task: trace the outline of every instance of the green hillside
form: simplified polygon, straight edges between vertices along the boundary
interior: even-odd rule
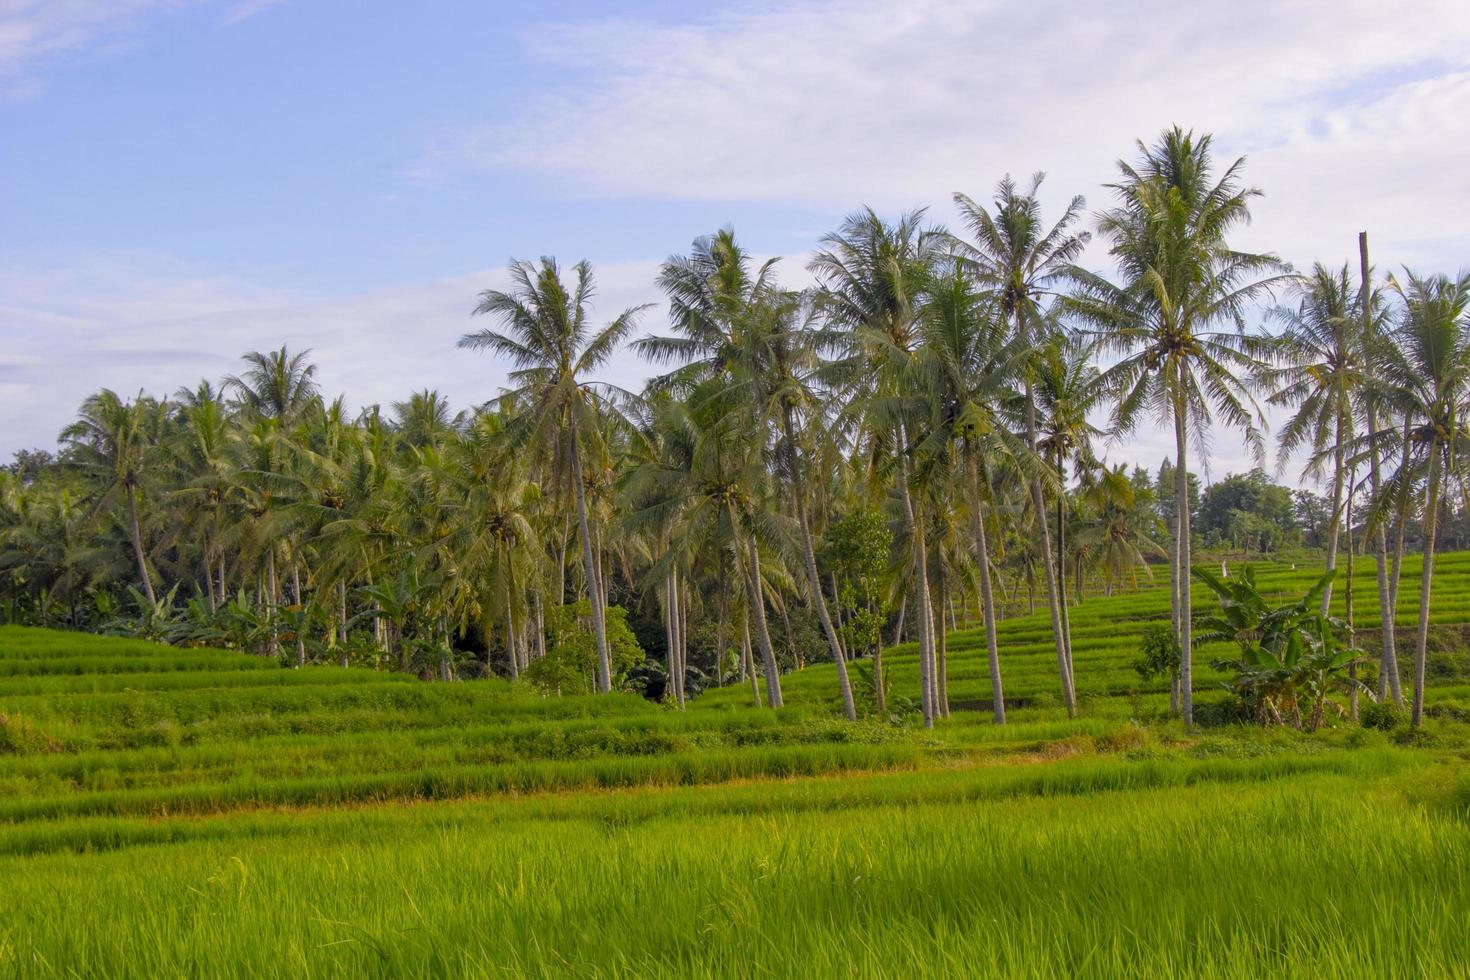
[[[747,686],[708,691],[682,712],[631,696],[544,698],[502,681],[424,683],[403,675],[327,667],[284,670],[265,658],[7,626],[0,639],[0,976],[314,975],[819,976],[971,975],[1456,976],[1470,971],[1470,776],[1470,672],[1459,631],[1470,619],[1470,554],[1444,555],[1435,598],[1428,727],[1420,734],[1371,732],[1341,718],[1317,735],[1227,725],[1188,733],[1167,718],[1164,682],[1143,682],[1132,667],[1144,625],[1168,614],[1164,589],[1085,601],[1071,609],[1081,717],[1068,721],[1055,696],[1055,667],[1045,615],[1003,622],[1000,639],[1011,724],[992,726],[982,637],[964,629],[949,636],[951,718],[926,733],[911,715],[840,721],[832,669],[818,665],[785,677],[787,709],[758,709]],[[903,646],[886,653],[895,705],[918,688],[916,654]],[[1360,563],[1353,620],[1364,637],[1377,627],[1371,563]],[[1302,591],[1314,572],[1261,568],[1270,589]],[[1415,618],[1415,565],[1406,569],[1399,620],[1406,630]],[[1203,649],[1196,686],[1205,705],[1221,696]]]

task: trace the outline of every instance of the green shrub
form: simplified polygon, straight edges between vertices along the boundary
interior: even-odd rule
[[[1389,732],[1395,731],[1406,726],[1408,722],[1408,714],[1402,706],[1391,700],[1368,703],[1360,712],[1360,723],[1363,728]]]

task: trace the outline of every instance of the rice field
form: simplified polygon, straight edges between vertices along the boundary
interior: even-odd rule
[[[1144,625],[1168,614],[1164,589],[1087,600],[1071,608],[1080,718],[1061,711],[1045,614],[1003,621],[999,635],[1011,724],[992,726],[981,634],[961,629],[948,637],[951,717],[925,732],[912,714],[839,721],[833,670],[820,664],[782,678],[789,707],[775,712],[754,706],[748,685],[707,692],[682,712],[634,697],[544,698],[505,682],[424,683],[401,675],[328,667],[287,670],[253,656],[7,627],[0,634],[0,977],[302,976],[1146,976],[1470,976],[1470,676],[1461,629],[1470,624],[1470,553],[1442,556],[1434,600],[1428,727],[1420,734],[1370,732],[1342,718],[1317,735],[1226,726],[1187,732],[1168,718],[1165,682],[1143,682],[1132,667]],[[1366,642],[1378,629],[1371,561],[1361,561],[1355,583],[1354,624]],[[916,656],[902,645],[885,653],[895,703],[917,688]],[[1417,612],[1417,562],[1406,568],[1398,616],[1406,644]],[[1314,569],[1258,568],[1271,589],[1305,589]],[[1204,650],[1195,682],[1201,704],[1220,696]]]

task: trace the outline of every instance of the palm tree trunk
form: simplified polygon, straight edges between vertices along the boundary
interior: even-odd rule
[[[1353,529],[1353,499],[1356,480],[1351,478],[1348,483],[1347,496],[1344,510],[1346,534],[1346,571],[1344,592],[1345,620],[1348,647],[1352,648],[1355,644],[1354,604],[1353,598],[1354,554]],[[1348,668],[1349,690],[1349,716],[1351,721],[1355,722],[1359,721],[1359,692],[1357,684],[1357,664],[1355,660]],[[1320,715],[1321,707],[1320,701],[1316,712]]]
[[[1396,510],[1396,541],[1392,561],[1390,579],[1390,599],[1392,608],[1396,611],[1398,594],[1401,578],[1406,533],[1409,517],[1410,497],[1409,488],[1406,484],[1401,493]],[[1407,459],[1412,449],[1412,417],[1406,414],[1404,420],[1402,442],[1402,458]]]
[[[1397,703],[1402,704],[1402,693],[1397,659],[1395,622],[1396,613],[1388,580],[1388,551],[1386,527],[1380,520],[1375,531],[1376,567],[1380,614],[1381,650],[1378,693],[1380,697],[1390,696]],[[1370,455],[1370,490],[1375,501],[1380,491],[1381,478],[1379,441],[1376,436],[1378,426],[1376,399],[1370,396],[1366,401],[1366,420],[1368,433],[1373,440]],[[1364,332],[1365,337],[1371,328],[1371,270],[1368,257],[1367,231],[1359,234],[1361,298]]]
[[[687,654],[688,650],[688,617],[689,601],[688,588],[675,572],[676,593],[678,597],[677,610],[678,644],[678,676],[677,695],[679,707],[684,708],[686,700],[686,687],[688,672]]]
[[[1327,571],[1335,571],[1337,566],[1338,541],[1342,522],[1344,479],[1343,450],[1344,420],[1342,407],[1340,403],[1335,421],[1334,474],[1333,481],[1332,512],[1328,532],[1326,566]],[[1322,616],[1328,615],[1333,588],[1333,581],[1329,580],[1322,594],[1319,611]]]
[[[276,610],[278,595],[274,542],[267,550],[267,573],[268,591],[266,608],[268,627],[268,653],[273,656],[277,653],[278,645],[275,627]]]
[[[984,498],[981,493],[981,481],[974,451],[972,447],[967,455],[972,498],[972,520],[980,582],[981,614],[985,630],[994,720],[996,724],[1005,724],[1005,708],[997,640],[994,602],[987,535],[982,510]]]
[[[781,708],[783,703],[779,673],[765,610],[758,549],[753,535],[746,535],[744,545],[746,553],[746,567],[743,574],[747,596],[747,604],[755,619],[757,640],[760,646],[766,683],[767,700],[771,708]],[[739,522],[731,504],[730,514],[737,552],[742,548]]]
[[[901,422],[896,433],[897,445],[900,460],[899,489],[913,556],[913,572],[917,589],[915,604],[919,650],[922,713],[925,727],[933,727],[935,705],[933,681],[934,656],[931,618],[932,612],[927,573],[928,560],[922,515],[910,493],[908,458],[906,452],[907,442],[905,428]]]
[[[749,681],[756,706],[762,705],[762,699],[759,687],[757,672],[755,668],[749,628],[749,608],[742,610],[741,620],[742,638],[742,673]],[[739,570],[737,566],[737,575]]]
[[[1191,553],[1187,458],[1187,416],[1185,406],[1177,399],[1174,408],[1174,421],[1176,444],[1175,496],[1176,516],[1177,563],[1176,620],[1181,655],[1180,678],[1180,701],[1181,715],[1186,726],[1193,725],[1192,666],[1192,585],[1190,577]]]
[[[831,611],[833,624],[838,634],[839,640],[839,647],[846,657],[847,653],[845,646],[841,641],[841,637],[844,627],[844,623],[842,614],[839,584],[836,572],[831,572],[830,577],[832,592],[832,605],[829,607]],[[861,654],[853,654],[858,657]]]
[[[295,604],[299,607],[304,607],[299,565],[293,554],[292,566],[293,596]],[[305,630],[298,628],[296,632],[297,662],[298,667],[304,666],[306,661],[305,642]]]
[[[914,572],[917,588],[915,603],[920,641],[920,654],[923,716],[925,728],[932,727],[937,716],[936,665],[932,601],[928,578],[928,559],[926,527],[922,510],[917,504],[914,509],[913,545],[914,551]]]
[[[677,653],[673,622],[674,618],[673,613],[674,595],[672,583],[672,571],[665,573],[662,607],[662,614],[666,646],[666,667],[668,678],[668,693],[677,701]]]
[[[597,657],[597,685],[599,693],[609,693],[611,689],[611,673],[603,605],[603,592],[598,574],[590,530],[584,483],[577,443],[577,429],[574,421],[569,427],[571,474],[574,485],[578,524],[581,539],[583,563],[592,618]]]
[[[516,648],[514,631],[511,614],[511,608],[512,600],[509,575],[502,576],[502,599],[505,612],[504,624],[506,649],[512,679],[518,679],[520,675],[520,663]],[[508,568],[509,556],[505,555],[505,563]]]
[[[947,718],[951,715],[947,690],[947,635],[944,612],[949,600],[949,590],[942,563],[938,572],[939,578],[937,599],[936,658],[936,709],[939,717]]]
[[[1439,445],[1431,445],[1424,517],[1424,531],[1420,605],[1415,653],[1411,716],[1411,726],[1418,729],[1422,724],[1430,608],[1433,571],[1436,550],[1435,543],[1439,512],[1440,450]]]
[[[1070,612],[1067,598],[1066,567],[1066,531],[1065,486],[1058,488],[1057,499],[1057,556],[1059,611],[1067,657],[1068,680],[1075,700],[1075,676],[1072,657],[1070,626]],[[1056,464],[1058,474],[1063,474],[1063,460],[1059,453]]]
[[[136,489],[130,485],[124,488],[129,510],[129,523],[131,543],[139,575],[145,595],[151,605],[156,605],[157,599],[147,567],[146,560],[141,541],[141,535],[136,500]]]
[[[826,604],[815,556],[813,539],[808,515],[804,482],[798,474],[794,432],[790,406],[786,404],[783,408],[783,424],[787,447],[789,476],[802,539],[804,557],[811,600],[827,639],[836,666],[840,691],[846,716],[854,722],[857,716],[846,657]]]
[[[1076,715],[1075,691],[1072,681],[1069,646],[1061,615],[1056,572],[1052,563],[1052,549],[1047,511],[1043,489],[1039,479],[1028,480],[1040,543],[1039,549],[1045,576],[1049,609],[1063,697],[1070,718]],[[1027,447],[1035,451],[1037,428],[1034,389],[1029,377],[1025,386],[1026,407]]]

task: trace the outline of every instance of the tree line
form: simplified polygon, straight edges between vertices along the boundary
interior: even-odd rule
[[[1038,174],[1025,187],[1006,177],[988,202],[955,194],[961,227],[944,229],[916,210],[889,219],[863,208],[821,239],[809,265],[814,287],[783,288],[775,261],[757,262],[726,227],[662,264],[657,283],[668,302],[668,330],[643,333],[644,307],[595,322],[591,266],[515,261],[508,289],[484,291],[473,313],[487,323],[459,341],[510,366],[507,388],[462,414],[432,389],[357,413],[322,396],[306,350],[248,353],[242,373],[161,398],[95,393],[61,435],[58,457],[27,452],[0,475],[0,595],[6,620],[128,630],[183,642],[216,642],[296,661],[368,662],[452,678],[496,671],[556,690],[607,690],[649,680],[642,645],[663,647],[660,691],[679,705],[703,683],[750,683],[755,699],[780,707],[782,670],[813,656],[831,660],[846,716],[869,694],[884,706],[883,645],[906,637],[918,643],[923,722],[948,715],[945,629],[973,616],[983,627],[996,723],[1006,718],[996,620],[1038,599],[1047,607],[1062,703],[1077,711],[1068,608],[1091,590],[1133,586],[1154,560],[1169,566],[1172,640],[1179,650],[1178,713],[1192,723],[1192,557],[1200,520],[1225,528],[1215,540],[1262,542],[1269,516],[1252,476],[1216,511],[1202,504],[1190,460],[1208,461],[1211,437],[1239,438],[1265,462],[1267,405],[1287,413],[1274,441],[1280,466],[1297,459],[1331,486],[1326,499],[1286,501],[1287,521],[1303,517],[1333,570],[1354,527],[1377,560],[1379,697],[1403,699],[1393,615],[1405,548],[1417,541],[1423,556],[1410,682],[1414,723],[1421,717],[1435,549],[1464,492],[1470,386],[1470,275],[1374,274],[1363,237],[1357,267],[1316,264],[1308,273],[1232,244],[1260,191],[1243,184],[1243,159],[1218,168],[1209,139],[1174,127],[1118,165],[1109,207],[1087,218],[1081,196],[1045,217]],[[1158,477],[1106,461],[1104,448],[1148,425],[1167,426],[1175,448]],[[636,393],[595,379],[610,357],[628,343],[659,372]],[[1106,275],[1079,264],[1094,233],[1114,268]]]

